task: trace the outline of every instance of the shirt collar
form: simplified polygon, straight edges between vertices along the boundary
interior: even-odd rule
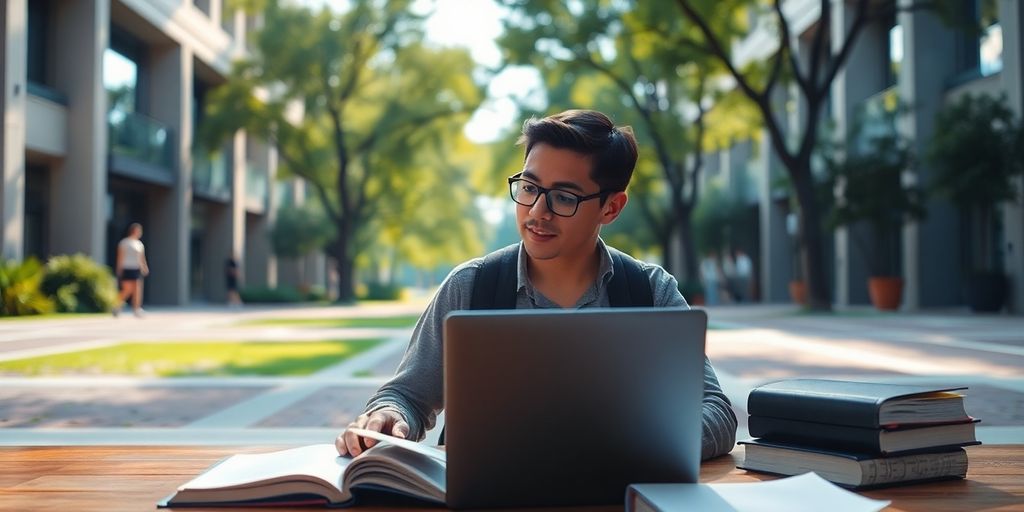
[[[597,240],[597,245],[600,256],[598,275],[599,286],[607,284],[610,280],[614,273],[610,250],[599,236]],[[527,260],[528,256],[525,250],[524,244],[520,241],[518,254],[517,283],[517,292],[525,289],[532,290],[528,275]]]

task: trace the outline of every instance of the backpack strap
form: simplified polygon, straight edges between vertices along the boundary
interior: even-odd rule
[[[653,307],[653,296],[649,279],[638,261],[625,255],[617,250],[612,250],[613,276],[608,286],[609,302],[611,307]]]
[[[470,304],[470,309],[476,310],[495,309],[515,309],[516,303],[519,244],[515,243],[485,256],[482,265],[475,276]]]

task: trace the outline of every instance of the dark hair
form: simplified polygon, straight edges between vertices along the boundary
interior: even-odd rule
[[[624,191],[630,181],[638,156],[636,141],[631,126],[615,127],[611,119],[601,112],[589,110],[568,110],[541,119],[531,118],[524,123],[521,137],[517,140],[517,144],[525,144],[527,157],[535,144],[544,143],[556,148],[571,150],[590,157],[592,164],[590,178],[600,186],[602,191]],[[602,203],[607,197],[601,197]]]

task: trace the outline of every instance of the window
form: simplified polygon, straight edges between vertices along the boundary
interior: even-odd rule
[[[50,85],[47,70],[50,32],[49,27],[49,17],[50,11],[49,0],[33,0],[28,3],[27,64],[27,75],[28,81],[43,85]]]
[[[887,36],[888,42],[887,48],[888,54],[886,61],[887,65],[885,71],[886,83],[886,87],[891,87],[897,85],[903,60],[903,28],[900,24],[896,23],[894,18],[893,24],[889,27]]]
[[[1003,67],[1002,55],[1003,51],[1003,43],[1002,30],[999,20],[999,9],[997,0],[968,0],[965,4],[965,19],[973,20],[977,23],[963,30],[960,36],[957,51],[957,71],[961,73],[976,73],[982,76],[989,76],[1001,71]]]

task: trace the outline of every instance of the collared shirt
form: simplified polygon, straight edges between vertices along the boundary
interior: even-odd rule
[[[444,316],[451,311],[470,309],[473,281],[485,258],[476,258],[456,267],[444,281],[417,323],[409,346],[395,376],[378,390],[369,401],[366,411],[390,407],[397,409],[410,424],[410,439],[422,439],[427,431],[435,425],[437,415],[443,408],[442,332]],[[735,442],[736,418],[709,361],[705,357],[704,378],[702,459],[730,452]],[[610,302],[607,288],[613,274],[612,250],[598,238],[600,260],[597,279],[579,299],[573,308],[608,307]],[[676,279],[658,265],[639,262],[649,279],[655,307],[688,307],[679,291]],[[533,286],[528,275],[526,250],[520,245],[518,259],[516,309],[561,308],[558,304],[546,297]]]

